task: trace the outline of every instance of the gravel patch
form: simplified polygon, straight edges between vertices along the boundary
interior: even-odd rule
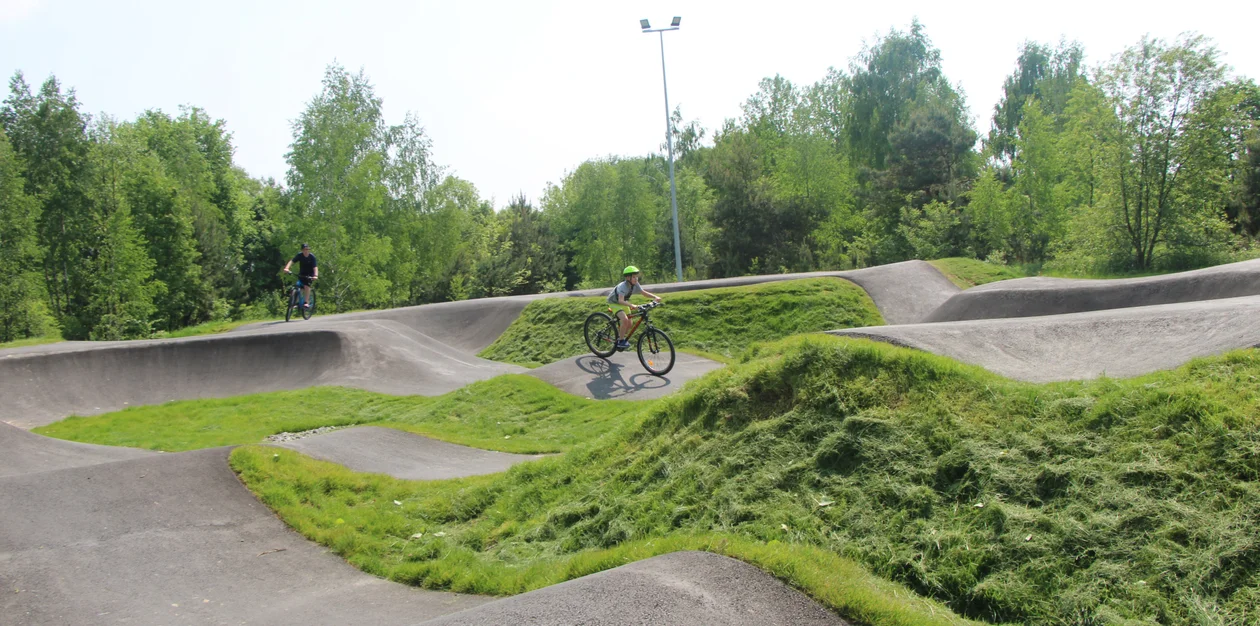
[[[283,432],[271,435],[266,438],[266,443],[281,443],[299,440],[311,436],[330,432],[346,427],[342,426],[326,426],[318,428],[294,433],[288,432]]]

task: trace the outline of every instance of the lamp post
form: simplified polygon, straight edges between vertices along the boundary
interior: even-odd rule
[[[665,66],[665,59],[663,43],[663,33],[667,31],[679,30],[681,17],[675,16],[668,28],[651,29],[649,21],[645,19],[640,20],[642,32],[647,33],[659,33],[662,63],[662,73],[665,101],[666,131],[668,155],[674,243],[677,280],[683,283],[677,201],[672,142],[672,123],[668,101],[668,93]]]

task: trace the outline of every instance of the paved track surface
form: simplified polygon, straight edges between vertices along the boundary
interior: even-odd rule
[[[1091,280],[1038,277],[1000,281],[979,286],[957,293],[928,315],[912,321],[937,322],[1052,315],[1260,295],[1260,259],[1174,274],[1128,279]]]
[[[1260,296],[1110,310],[1051,316],[878,327],[832,331],[835,335],[863,337],[916,348],[980,366],[1007,377],[1033,382],[1044,382],[1093,378],[1099,376],[1128,377],[1180,366],[1190,360],[1260,344]]]
[[[678,552],[648,559],[425,622],[425,626],[495,626],[507,624],[554,625],[642,625],[705,626],[718,624],[737,626],[842,626],[847,623],[808,598],[755,567],[730,558],[703,552]]]
[[[664,377],[658,377],[647,372],[642,366],[633,350],[615,353],[606,360],[589,354],[563,360],[531,370],[527,373],[572,394],[599,400],[612,399],[642,400],[659,398],[674,392],[687,382],[721,367],[721,363],[693,355],[677,352],[674,368]]]
[[[29,474],[151,456],[158,453],[138,449],[86,444],[54,439],[34,434],[0,421],[0,477]]]
[[[436,480],[501,472],[520,462],[543,458],[543,455],[521,455],[483,450],[444,442],[390,428],[366,426],[336,430],[274,445],[295,450],[315,458],[343,465],[355,471],[387,474],[397,478],[417,480]]]
[[[842,623],[836,617],[751,566],[705,554],[671,554],[487,605],[484,598],[418,591],[365,575],[289,530],[243,488],[225,464],[225,449],[162,455],[57,442],[0,427],[0,609],[5,623],[415,623],[445,614],[444,623],[723,623],[776,624]],[[529,295],[318,318],[309,322],[258,325],[215,337],[141,342],[55,344],[0,352],[0,421],[26,428],[74,413],[88,414],[169,400],[339,384],[392,393],[437,394],[520,368],[475,358],[535,298]],[[1254,285],[1260,261],[1177,276],[1121,281],[1016,280],[961,293],[927,263],[910,262],[865,270],[748,278],[649,286],[660,293],[820,276],[844,277],[864,287],[891,326],[839,331],[948,355],[1015,378],[1037,381],[1140,374],[1260,342],[1260,298]],[[385,429],[356,427],[284,445],[363,470],[425,479],[497,471],[524,457],[476,452]],[[718,364],[684,355],[667,381],[645,375],[632,352],[607,361],[579,357],[530,372],[571,392],[597,398],[644,398],[667,393]],[[562,295],[599,295],[595,290]]]
[[[72,414],[89,415],[178,399],[221,397],[322,385],[341,385],[388,393],[436,395],[505,373],[524,372],[524,368],[482,359],[451,347],[425,333],[388,320],[349,320],[338,322],[185,339],[111,343],[50,350],[46,353],[24,352],[0,356],[0,420],[25,428],[46,424]]]
[[[290,530],[241,485],[226,463],[226,448],[162,455],[0,479],[0,622],[9,625],[98,624],[356,624],[411,623],[484,603],[486,598],[418,590],[367,575]]]
[[[27,429],[73,415],[91,415],[170,400],[221,397],[322,385],[340,385],[393,394],[436,395],[505,373],[525,373],[524,368],[475,357],[507,328],[529,302],[545,297],[602,295],[606,289],[559,294],[496,298],[319,317],[307,322],[255,324],[221,335],[181,339],[121,342],[71,342],[0,351],[0,420]],[[862,270],[734,278],[649,286],[654,292],[669,293],[685,290],[745,285],[812,277],[841,277],[865,288],[890,323],[918,321],[959,290],[926,262],[912,261]],[[536,375],[545,380],[563,380],[566,388],[591,397],[651,397],[674,390],[709,365],[691,360],[666,377],[663,392],[659,381],[638,381],[635,373],[611,379],[594,364],[585,369],[575,361]]]

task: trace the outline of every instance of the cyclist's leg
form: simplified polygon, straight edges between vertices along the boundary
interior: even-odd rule
[[[616,313],[619,320],[619,339],[625,339],[627,338],[632,326],[629,315],[629,307],[624,307]]]
[[[309,306],[310,298],[310,279],[305,277],[301,281],[302,286],[303,302],[303,306]]]

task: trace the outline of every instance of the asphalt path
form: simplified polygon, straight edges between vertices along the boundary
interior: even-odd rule
[[[633,349],[602,358],[587,354],[566,359],[531,370],[527,374],[545,381],[566,392],[591,399],[606,400],[612,399],[643,400],[659,398],[674,392],[687,382],[723,366],[713,360],[677,351],[675,365],[665,377],[659,377],[646,372]]]
[[[848,623],[754,566],[726,557],[704,552],[676,552],[636,562],[514,597],[488,603],[457,613],[425,622],[425,626],[496,626],[510,624],[527,624],[545,626],[576,625],[600,626],[668,624],[672,626],[843,626]]]
[[[834,335],[867,338],[944,355],[1014,379],[1037,382],[1089,379],[1101,376],[1124,378],[1177,367],[1195,358],[1211,356],[1260,344],[1260,296],[1245,297],[1045,316],[862,328],[831,331]]]
[[[519,455],[485,450],[448,443],[391,428],[364,426],[331,431],[275,445],[297,451],[314,458],[340,464],[358,472],[386,474],[397,478],[415,480],[437,480],[501,472],[518,463],[543,458],[543,455]]]
[[[1074,279],[1035,277],[1000,281],[975,287],[955,294],[929,314],[917,321],[938,322],[1054,315],[1260,295],[1260,259],[1171,274],[1125,279]]]
[[[53,441],[20,430],[74,414],[90,414],[183,398],[216,397],[317,385],[343,385],[397,394],[439,394],[501,374],[526,370],[476,357],[536,298],[599,295],[607,290],[469,301],[316,318],[310,322],[259,324],[219,336],[157,341],[58,344],[0,351],[0,422],[0,510],[0,614],[6,624],[140,623],[414,623],[441,617],[440,623],[734,623],[779,624],[841,623],[835,616],[751,566],[698,552],[665,555],[505,600],[415,590],[363,574],[285,527],[241,485],[226,464],[226,449],[164,454]],[[890,326],[834,331],[943,354],[1019,380],[1042,381],[1141,374],[1260,342],[1254,321],[1260,310],[1260,261],[1177,275],[1118,281],[1016,280],[961,292],[927,263],[909,262],[864,270],[755,277],[647,286],[659,293],[827,276],[850,280],[866,289]],[[477,451],[383,428],[352,428],[281,444],[359,470],[424,480],[494,472],[534,457]],[[572,393],[599,399],[658,397],[721,365],[682,353],[668,378],[650,377],[629,351],[608,360],[580,356],[528,372]]]
[[[226,463],[227,449],[209,449],[0,478],[0,621],[7,625],[104,624],[354,624],[411,623],[485,603],[489,598],[419,590],[364,574],[331,553],[293,532],[242,485]]]

